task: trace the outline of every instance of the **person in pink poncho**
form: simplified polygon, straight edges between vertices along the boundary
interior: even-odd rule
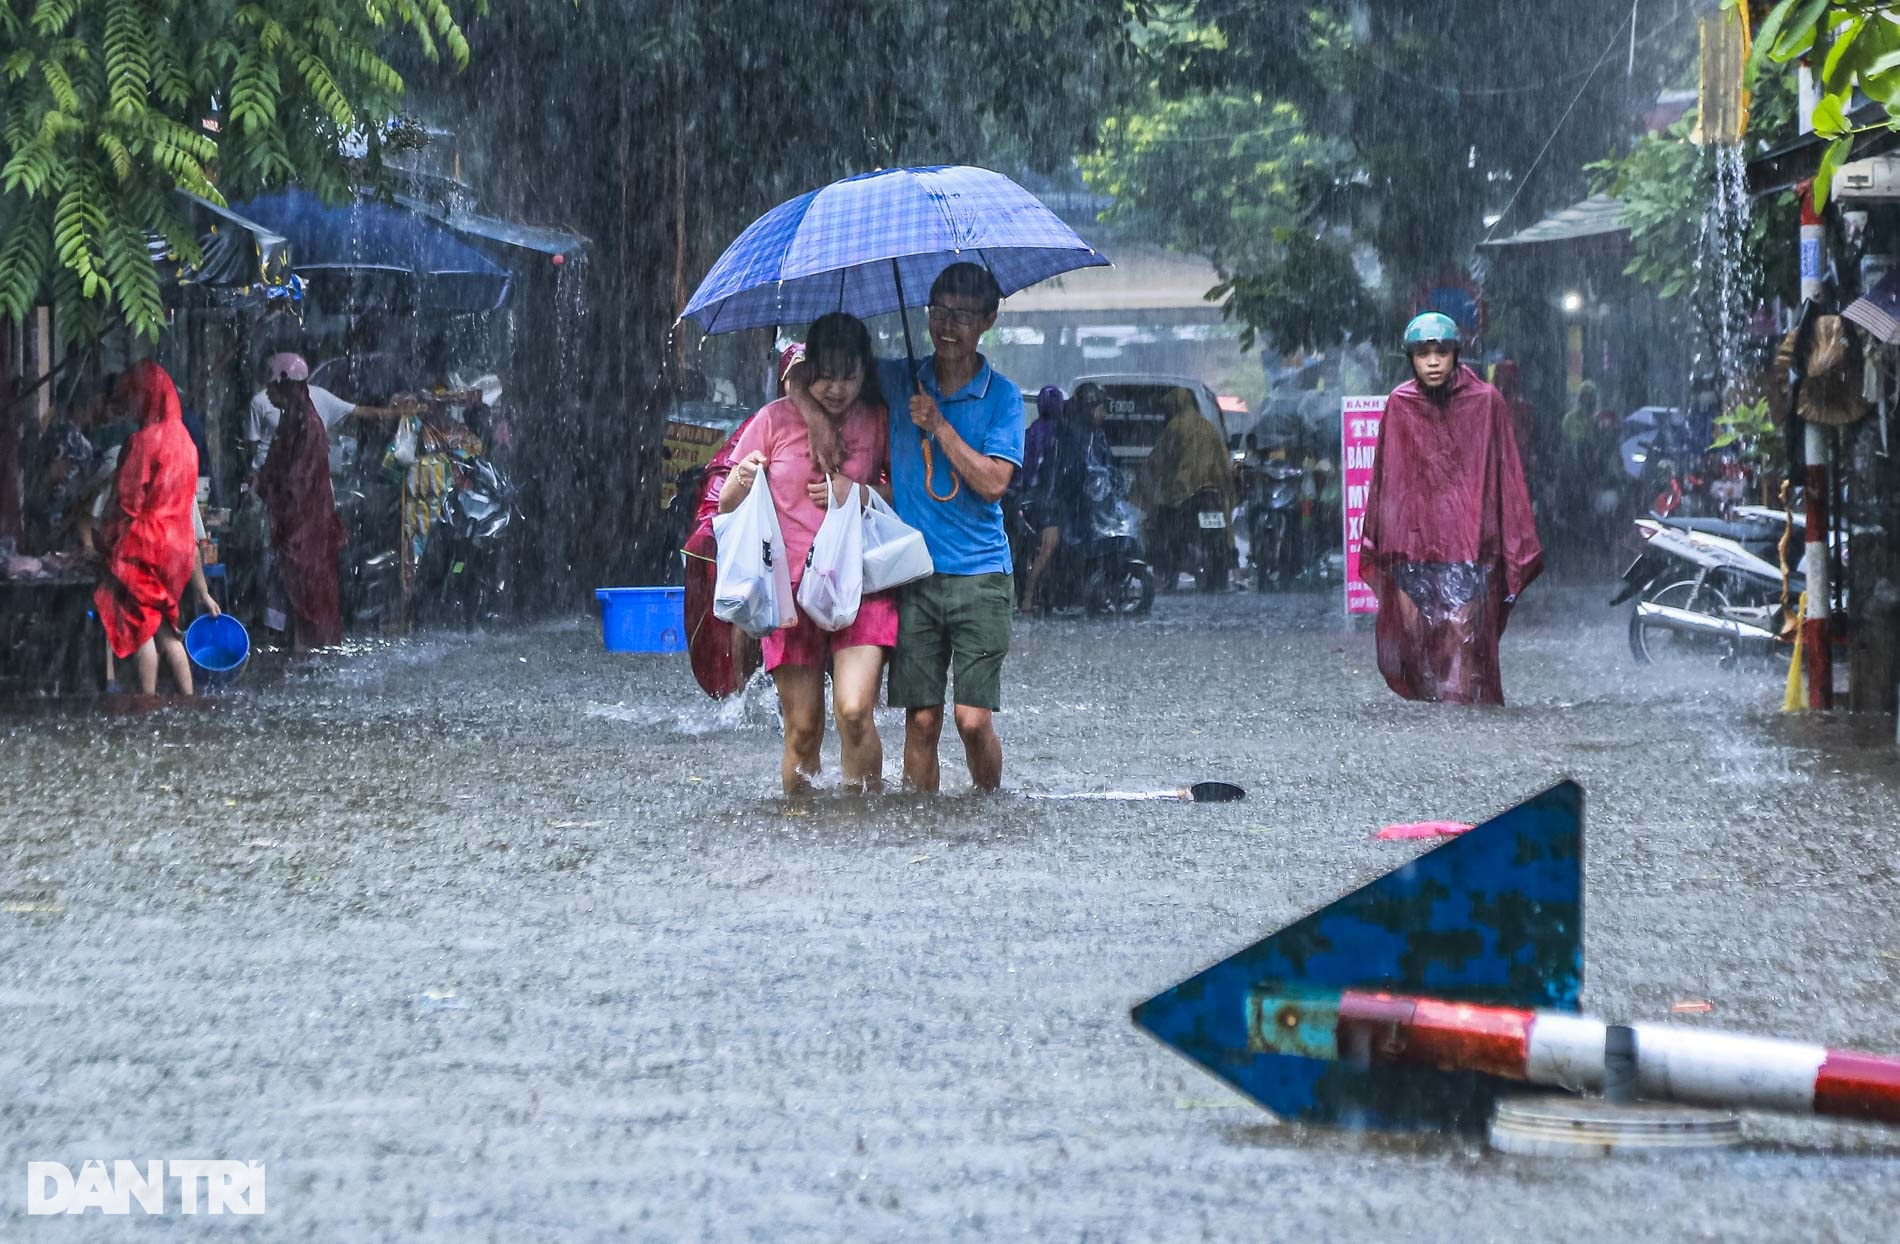
[[[1379,670],[1392,690],[1408,700],[1503,705],[1498,645],[1516,598],[1541,571],[1542,559],[1510,408],[1501,394],[1460,363],[1458,328],[1446,315],[1427,312],[1408,324],[1404,340],[1414,375],[1389,395],[1380,427],[1363,529],[1361,575],[1379,599],[1376,635]]]
[[[890,496],[888,413],[878,386],[869,332],[856,317],[834,312],[814,322],[791,381],[810,394],[841,452],[837,470],[829,475],[815,461],[806,419],[792,399],[782,397],[766,406],[746,425],[734,450],[735,462],[719,494],[718,511],[728,514],[751,492],[762,467],[777,510],[795,590],[826,508],[847,498],[853,480]],[[832,675],[833,711],[840,735],[842,772],[845,784],[874,792],[882,787],[882,747],[872,716],[888,649],[896,643],[899,617],[893,592],[864,594],[856,620],[838,633],[821,630],[799,609],[796,625],[771,632],[761,640],[764,663],[778,690],[786,730],[781,776],[786,795],[804,794],[819,771],[824,725],[824,678],[828,667]]]

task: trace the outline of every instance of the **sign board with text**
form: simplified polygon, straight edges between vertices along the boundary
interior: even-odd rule
[[[1359,575],[1359,559],[1367,497],[1372,477],[1373,460],[1386,398],[1381,396],[1347,396],[1342,399],[1342,467],[1341,476],[1346,566],[1345,581],[1345,605],[1347,614],[1377,614],[1378,601]]]

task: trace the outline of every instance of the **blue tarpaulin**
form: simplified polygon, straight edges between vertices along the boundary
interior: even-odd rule
[[[360,197],[331,207],[309,191],[289,188],[233,205],[231,210],[288,238],[296,271],[320,291],[315,300],[337,310],[336,301],[355,301],[358,295],[378,300],[388,295],[386,281],[397,281],[414,307],[449,313],[475,313],[497,309],[507,298],[511,282],[510,273],[442,225],[405,208]],[[323,279],[329,273],[343,279],[342,293]]]

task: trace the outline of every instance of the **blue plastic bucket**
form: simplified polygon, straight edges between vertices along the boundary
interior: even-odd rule
[[[596,588],[596,597],[602,607],[602,630],[605,647],[608,651],[666,653],[684,651],[686,646],[683,587]]]
[[[248,659],[250,644],[247,629],[236,619],[227,613],[216,616],[201,615],[187,627],[183,639],[187,654],[197,671],[197,677],[205,686],[224,686],[236,681]]]

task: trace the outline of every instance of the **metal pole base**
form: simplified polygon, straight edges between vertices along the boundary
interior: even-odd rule
[[[1498,1102],[1489,1133],[1490,1146],[1501,1152],[1520,1156],[1599,1158],[1623,1154],[1703,1151],[1733,1147],[1742,1142],[1738,1118],[1728,1113],[1660,1103],[1614,1104],[1601,1099],[1561,1095],[1507,1097]]]

